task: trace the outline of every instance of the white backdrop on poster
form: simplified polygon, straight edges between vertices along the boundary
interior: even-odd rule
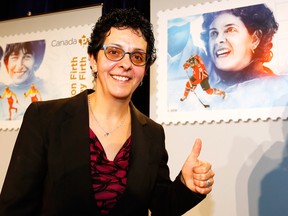
[[[25,110],[32,100],[46,100],[72,96],[93,85],[92,81],[93,79],[89,65],[89,59],[87,53],[87,46],[91,30],[97,19],[101,14],[102,7],[100,5],[91,7],[69,11],[60,12],[43,15],[32,16],[19,19],[0,22],[0,28],[5,30],[0,32],[0,45],[5,53],[1,60],[0,85],[0,93],[3,97],[0,101],[0,125],[2,129],[18,129],[21,123]],[[13,70],[19,70],[21,64],[14,66],[11,53],[16,52],[20,43],[28,51],[32,49],[34,61],[32,69],[36,77],[24,79],[24,75],[13,75]],[[23,65],[28,65],[26,56]],[[4,59],[10,59],[8,65]],[[31,89],[32,83],[35,88]],[[39,90],[39,94],[35,89]],[[11,94],[13,95],[11,100]]]
[[[288,85],[287,54],[288,34],[285,28],[287,21],[283,7],[288,7],[288,1],[278,0],[269,1],[263,0],[255,0],[231,1],[227,0],[211,3],[160,11],[158,15],[157,32],[160,38],[158,48],[159,57],[157,64],[159,72],[157,79],[162,81],[157,83],[157,121],[165,123],[206,122],[216,121],[245,120],[288,118]],[[212,58],[212,53],[203,46],[209,41],[201,38],[203,17],[214,12],[225,11],[242,7],[248,14],[257,11],[259,18],[264,11],[264,7],[273,12],[279,28],[273,36],[271,50],[273,54],[271,61],[256,66],[258,56],[254,62],[247,58],[247,64],[241,57],[234,57],[235,53],[239,54],[237,45],[233,45],[233,38],[237,38],[237,44],[246,42],[238,38],[241,33],[235,34],[230,33],[228,43],[221,43],[221,48],[216,48],[223,53],[218,57]],[[239,66],[238,61],[241,61],[242,72],[237,75],[236,79],[227,78],[228,82],[219,78],[220,68],[215,66],[215,62],[225,71]],[[188,58],[195,54],[205,63],[191,72],[191,66],[184,71],[183,66]],[[204,83],[205,79],[200,84],[201,77],[207,77],[201,71],[208,71],[210,90]],[[189,82],[195,85],[194,94],[186,90],[188,81],[187,76],[192,77]],[[263,35],[267,28],[272,33],[272,25],[268,22],[263,28]],[[276,76],[260,76],[265,69],[265,75],[271,70]],[[217,25],[222,24],[221,18],[217,18]],[[252,22],[251,20],[245,22],[251,25],[259,25]],[[218,28],[219,35],[216,41],[223,36]],[[264,15],[263,19],[268,20],[272,23],[271,19]],[[216,94],[207,93],[213,89]],[[259,47],[265,39],[264,35]],[[205,90],[200,87],[205,86]],[[234,70],[232,73],[237,74]],[[220,94],[223,90],[224,94]]]
[[[195,138],[198,137],[202,138],[203,146],[200,158],[211,162],[216,173],[215,180],[215,184],[213,190],[204,201],[182,216],[221,216],[225,215],[234,216],[248,216],[288,215],[288,207],[286,201],[287,191],[285,186],[288,179],[287,175],[288,153],[288,123],[287,119],[280,119],[270,120],[242,120],[225,122],[221,121],[217,123],[213,121],[209,123],[205,122],[199,123],[198,122],[181,124],[163,124],[166,135],[166,145],[169,156],[169,163],[172,179],[178,174],[184,161],[191,150]],[[157,14],[161,11],[185,8],[202,4],[213,4],[214,1],[202,0],[197,0],[193,1],[187,0],[168,1],[160,0],[151,0],[151,20],[153,24],[157,39],[157,46],[163,38],[157,38],[158,19]],[[150,69],[150,116],[157,121],[157,84],[163,81],[158,79],[158,73],[165,73],[165,71],[158,71],[157,63]],[[287,19],[287,1],[279,1],[282,16],[281,20]],[[287,25],[286,24],[280,28],[278,33],[287,33]],[[231,3],[239,2],[240,1],[235,0]],[[283,48],[288,44],[283,44]],[[188,118],[193,119],[190,115]],[[253,4],[253,0],[249,2]]]

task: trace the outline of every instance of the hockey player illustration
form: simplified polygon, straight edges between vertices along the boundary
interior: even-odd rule
[[[202,88],[207,94],[212,95],[212,94],[221,96],[224,99],[226,97],[226,93],[223,91],[219,89],[213,88],[211,88],[209,83],[208,76],[209,76],[204,63],[200,56],[196,54],[196,55],[189,56],[191,57],[184,63],[183,67],[186,72],[188,79],[186,83],[184,94],[180,101],[182,101],[186,100],[190,92],[194,92],[200,103],[205,107],[209,107],[209,105],[207,105],[203,104],[201,100],[198,97],[195,92],[195,90],[198,84],[200,84]],[[191,67],[193,73],[191,77],[189,77],[188,72],[188,68]]]

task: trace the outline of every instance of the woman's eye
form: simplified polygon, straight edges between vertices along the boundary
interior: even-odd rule
[[[116,50],[110,50],[109,53],[113,55],[117,55],[119,52]]]
[[[138,60],[142,60],[142,56],[138,54],[135,54],[133,55],[134,59]]]
[[[218,36],[218,32],[216,31],[210,31],[209,33],[209,37],[212,38],[216,38]]]
[[[138,62],[144,62],[146,58],[146,54],[142,53],[133,53],[132,56],[132,58]]]
[[[25,60],[29,60],[33,58],[32,54],[25,54],[24,58]]]
[[[237,32],[237,29],[234,27],[230,27],[226,29],[225,33],[232,33]]]
[[[18,59],[18,56],[16,55],[12,55],[8,58],[13,61],[14,61]]]
[[[122,54],[124,52],[120,49],[115,47],[108,47],[107,50],[106,50],[109,55],[116,55],[117,56]]]

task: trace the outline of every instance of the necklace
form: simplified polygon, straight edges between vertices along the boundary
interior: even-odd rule
[[[115,131],[123,126],[125,121],[127,118],[129,112],[127,111],[126,115],[125,116],[119,125],[112,130],[110,131],[105,130],[100,124],[97,119],[92,109],[90,98],[88,98],[88,100],[89,108],[91,112],[93,117],[97,124],[101,129],[104,133],[105,138],[106,137],[110,135],[111,133],[115,132]]]

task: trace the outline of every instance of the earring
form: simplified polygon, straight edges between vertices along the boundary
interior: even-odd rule
[[[139,85],[140,86],[144,85],[143,84],[143,80],[142,79]]]
[[[255,44],[250,47],[252,48],[250,48],[252,53],[254,54],[256,49],[258,45]]]
[[[95,80],[96,78],[97,80],[98,75],[98,71],[94,72],[92,74]]]
[[[97,68],[96,64],[95,64],[91,66],[90,65],[90,69],[94,72],[95,72]]]

